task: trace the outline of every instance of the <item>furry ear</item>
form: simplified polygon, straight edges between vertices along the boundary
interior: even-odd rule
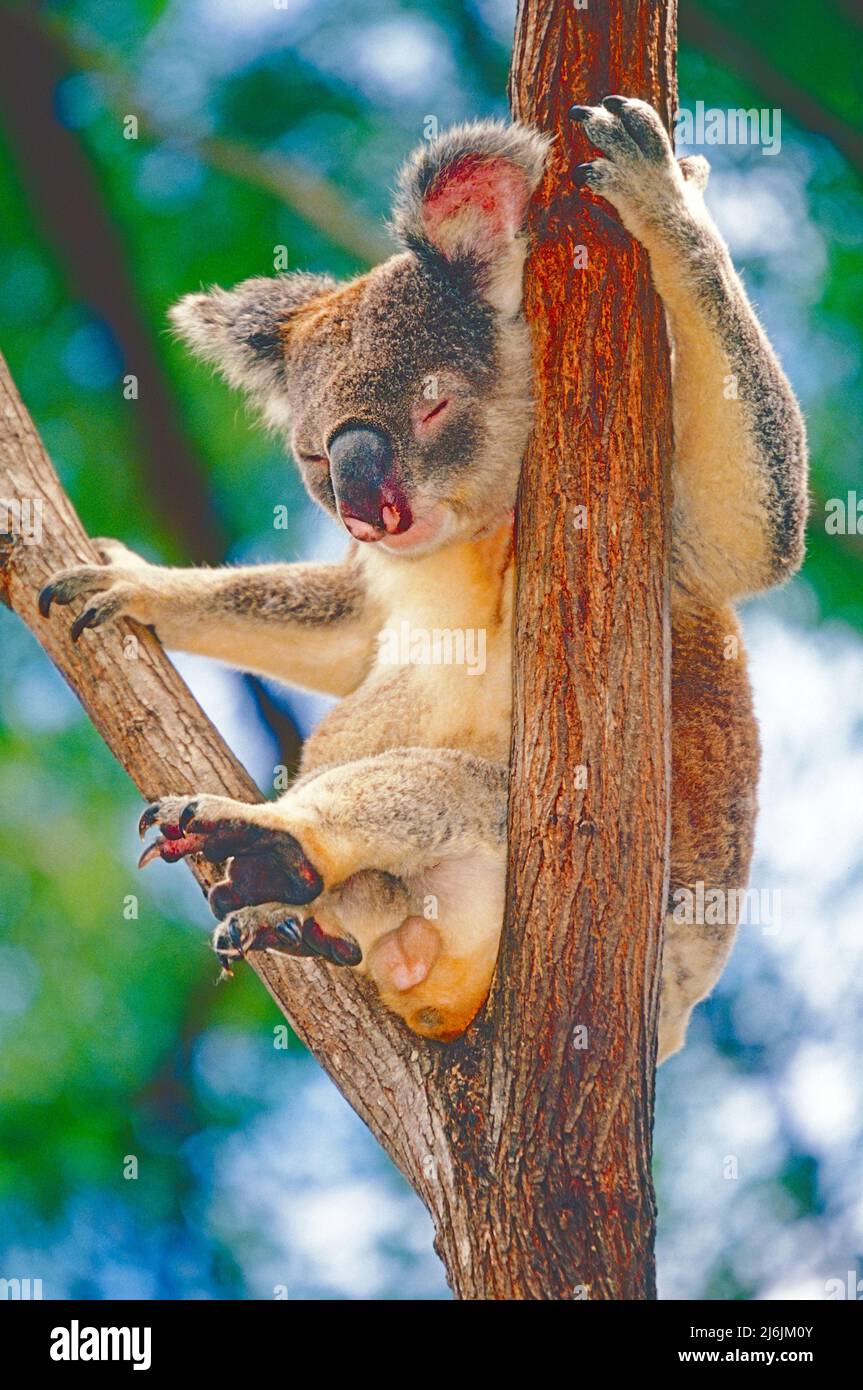
[[[336,283],[330,276],[299,273],[247,279],[228,292],[216,286],[209,291],[186,295],[169,310],[169,317],[176,333],[196,355],[215,366],[230,384],[257,393],[269,393],[280,382],[283,373],[285,343],[290,331],[290,318],[294,312],[312,299],[331,290]]]
[[[503,263],[518,260],[519,277],[524,254],[523,233],[529,200],[541,177],[550,144],[549,138],[525,125],[486,121],[457,126],[414,152],[399,175],[392,227],[400,242],[422,258],[435,261],[445,269],[469,276],[480,290],[494,298]]]

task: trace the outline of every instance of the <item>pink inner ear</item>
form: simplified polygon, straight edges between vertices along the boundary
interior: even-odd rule
[[[494,241],[513,237],[521,227],[529,198],[529,193],[523,173],[515,164],[502,157],[486,158],[478,154],[469,154],[456,161],[440,173],[424,199],[423,219],[427,235],[437,243],[447,241],[447,225],[467,209],[478,214],[484,226],[483,240]]]

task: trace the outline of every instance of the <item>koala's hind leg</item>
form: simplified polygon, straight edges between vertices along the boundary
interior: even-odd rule
[[[753,847],[760,749],[739,625],[731,607],[717,608],[693,600],[675,589],[672,598],[672,818],[669,908],[665,929],[659,1033],[659,1061],[682,1046],[691,1011],[714,987],[730,953],[736,933],[740,896],[747,882]]]
[[[139,821],[142,835],[156,824],[162,832],[141,858],[142,866],[158,856],[171,863],[193,853],[203,853],[212,863],[232,858],[260,865],[268,890],[281,875],[287,891],[284,896],[262,889],[263,896],[245,898],[245,903],[278,900],[302,905],[367,868],[409,878],[445,858],[498,847],[505,842],[508,768],[455,749],[399,748],[303,776],[279,801],[248,805],[219,796],[166,797],[148,807]]]
[[[482,1002],[491,979],[502,917],[508,768],[459,750],[402,748],[305,775],[279,802],[249,805],[211,796],[166,798],[147,809],[141,821],[142,833],[156,824],[162,832],[142,857],[142,864],[157,856],[171,862],[197,852],[216,863],[229,858],[227,878],[210,891],[212,911],[230,921],[215,943],[219,955],[243,954],[262,931],[261,948],[302,955],[306,946],[338,964],[358,964],[351,945],[359,946],[365,967],[392,1008],[427,1036],[450,1037],[462,1030]],[[392,879],[408,886],[389,900],[369,902],[368,882]],[[300,937],[278,917],[277,905],[284,904],[284,919],[299,919]],[[429,899],[440,898],[441,907],[426,917]]]
[[[362,951],[355,939],[341,930],[338,924],[326,931],[320,922],[322,899],[318,899],[311,916],[308,908],[279,902],[250,904],[230,911],[213,933],[211,943],[225,973],[232,974],[232,964],[253,952],[265,951],[297,957],[319,956],[336,966],[357,966],[362,958]]]
[[[244,907],[230,913],[213,934],[213,947],[227,973],[235,960],[261,950],[291,956],[320,955],[334,965],[351,965],[374,982],[384,1004],[420,1035],[439,1041],[451,1041],[465,1030],[487,997],[494,971],[503,917],[506,872],[505,849],[501,846],[495,851],[482,851],[458,858],[447,858],[408,881],[372,869],[359,872],[306,908],[273,903]]]
[[[612,96],[599,107],[572,108],[574,117],[583,122],[589,138],[607,157],[581,166],[578,179],[615,206],[625,226],[648,250],[652,276],[665,305],[673,342],[673,392],[675,445],[673,542],[675,574],[681,586],[716,603],[757,591],[786,579],[801,563],[807,502],[805,429],[795,397],[748,300],[724,242],[702,200],[710,166],[699,156],[676,162],[671,144],[657,113],[645,102]]]
[[[196,797],[169,796],[149,806],[139,820],[139,831],[143,837],[155,824],[161,832],[143,853],[138,866],[143,868],[157,856],[170,864],[193,854],[201,854],[212,863],[228,862],[228,877],[210,890],[209,901],[215,916],[222,918],[239,907],[275,902],[304,906],[319,896],[323,887],[322,879],[296,839],[272,817],[270,804],[251,805],[216,796],[201,795]]]
[[[506,767],[457,749],[402,747],[305,775],[277,802],[267,807],[268,819],[297,838],[329,890],[364,869],[374,869],[410,880],[444,858],[456,858],[481,850],[496,849],[505,843],[508,775]]]

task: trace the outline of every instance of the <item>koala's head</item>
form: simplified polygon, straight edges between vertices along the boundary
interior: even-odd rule
[[[480,532],[500,520],[512,506],[531,416],[531,349],[521,310],[526,211],[547,154],[547,139],[526,127],[486,122],[456,128],[415,152],[400,174],[392,227],[403,249],[367,274],[341,285],[321,275],[295,274],[248,280],[229,292],[218,289],[184,298],[171,312],[175,328],[196,353],[214,364],[231,383],[246,390],[269,424],[284,433],[312,497],[343,523],[354,539],[400,554],[417,554]]]

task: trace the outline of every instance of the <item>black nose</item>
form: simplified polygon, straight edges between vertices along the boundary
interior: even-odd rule
[[[370,425],[346,425],[331,438],[328,450],[331,477],[341,517],[347,528],[357,539],[368,540],[379,538],[382,534],[405,531],[411,523],[412,516],[396,471],[391,440],[384,431]]]

